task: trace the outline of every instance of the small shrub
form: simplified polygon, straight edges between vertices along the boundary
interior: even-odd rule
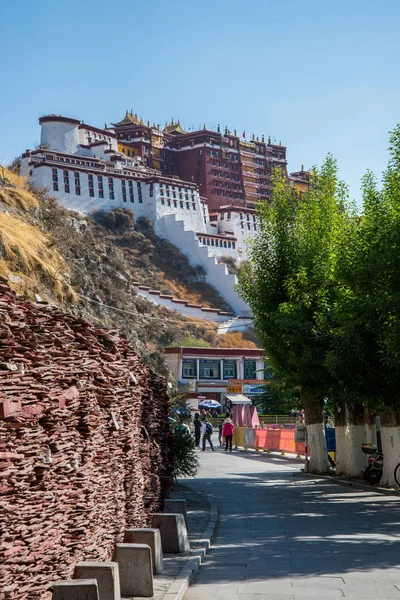
[[[229,274],[233,274],[238,275],[239,273],[239,269],[238,265],[233,257],[229,256],[222,256],[218,258],[219,262],[224,264],[227,266]]]
[[[171,343],[169,347],[181,347],[179,346],[188,347],[210,347],[211,345],[210,343],[203,339],[199,339],[195,337],[190,336],[186,336],[178,340],[177,340],[172,343]]]
[[[178,423],[176,424],[173,423],[172,427],[174,435],[173,440],[173,475],[175,479],[182,477],[194,477],[197,473],[199,466],[198,458],[196,452],[194,439],[187,427]]]
[[[137,219],[137,225],[136,229],[144,233],[151,232],[153,231],[153,223],[151,219],[147,217],[143,216],[142,216]]]
[[[11,163],[7,168],[14,173],[18,175],[20,175],[22,161],[22,157],[20,156],[19,156],[15,158],[14,159]]]
[[[100,224],[111,231],[119,233],[124,233],[134,229],[135,225],[135,213],[130,209],[118,208],[111,211],[100,210],[93,212],[91,216]]]

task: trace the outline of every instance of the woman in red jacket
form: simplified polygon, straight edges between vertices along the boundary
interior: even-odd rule
[[[225,451],[228,451],[228,445],[230,448],[230,452],[232,452],[232,439],[234,434],[235,428],[230,418],[227,418],[224,423],[222,430],[222,435],[225,440]]]

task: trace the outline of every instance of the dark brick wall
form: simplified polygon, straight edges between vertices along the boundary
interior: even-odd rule
[[[53,580],[71,577],[76,560],[109,560],[114,542],[120,539],[126,526],[148,526],[150,513],[159,509],[162,486],[169,481],[171,474],[171,449],[165,381],[152,373],[140,360],[128,342],[115,331],[98,329],[88,322],[62,313],[54,307],[30,303],[15,294],[5,284],[0,283],[0,517],[1,536],[0,557],[0,597],[11,599],[48,600]]]

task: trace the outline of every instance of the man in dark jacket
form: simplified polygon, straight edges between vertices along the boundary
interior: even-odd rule
[[[194,427],[195,445],[197,449],[200,445],[201,431],[201,422],[199,417],[199,413],[195,413],[194,420]]]

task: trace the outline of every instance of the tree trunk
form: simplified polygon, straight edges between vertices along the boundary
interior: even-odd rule
[[[365,426],[366,432],[365,443],[372,443],[377,444],[376,431],[376,419],[375,415],[367,407],[365,410],[366,425]]]
[[[347,430],[347,440],[346,444],[347,456],[347,461],[346,474],[353,477],[357,477],[361,476],[367,465],[366,457],[361,448],[362,445],[365,441],[365,410],[363,406],[359,404],[355,404],[348,407],[349,419]]]
[[[306,393],[302,389],[301,394],[301,402],[305,412],[305,420],[307,429],[308,443],[310,450],[309,472],[316,473],[324,473],[328,471],[330,467],[329,463],[325,436],[324,431],[323,416],[322,409],[323,403],[320,399],[315,397],[310,394]]]
[[[347,445],[346,430],[347,426],[346,407],[344,401],[341,401],[335,414],[335,425],[336,447],[336,474],[342,474],[346,473],[347,462]]]
[[[396,486],[396,483],[394,479],[394,469],[400,461],[400,412],[388,410],[380,415],[381,423],[381,430],[382,450],[384,457],[384,464],[383,473],[381,481],[382,485]]]

